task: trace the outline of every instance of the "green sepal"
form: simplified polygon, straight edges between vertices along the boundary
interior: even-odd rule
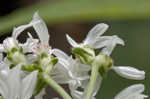
[[[9,68],[11,69],[15,67],[15,64],[11,64]]]
[[[29,65],[24,65],[22,66],[22,70],[30,72],[32,72],[36,70],[39,70],[37,71],[42,72],[42,70],[40,66],[36,64],[31,64]]]
[[[58,61],[58,59],[53,57],[54,58],[52,58],[50,63],[52,63],[53,67]]]
[[[22,48],[12,47],[14,48],[12,48],[7,51],[7,55],[9,55],[16,52],[21,52],[22,53],[23,52]]]
[[[48,55],[47,54],[43,52],[42,54],[41,52],[40,58],[42,59],[48,57]]]
[[[104,66],[100,66],[99,71],[100,75],[103,77],[104,77],[107,71],[105,70]]]
[[[74,48],[72,48],[72,53],[76,55],[75,56],[79,58],[82,63],[86,64],[91,65],[92,62],[94,57],[95,57],[95,54],[93,49],[89,47],[86,46],[81,48],[80,47]]]

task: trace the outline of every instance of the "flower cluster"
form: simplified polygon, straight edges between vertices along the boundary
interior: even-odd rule
[[[14,29],[11,37],[6,38],[0,46],[0,92],[1,96],[0,99],[30,99],[33,95],[35,99],[43,99],[43,95],[45,94],[45,89],[47,85],[51,86],[57,92],[65,99],[96,99],[95,97],[99,89],[103,79],[104,75],[110,70],[114,70],[120,76],[128,79],[139,80],[143,80],[145,77],[145,72],[129,66],[115,66],[113,61],[110,55],[117,44],[125,45],[123,40],[116,35],[110,36],[103,36],[104,32],[108,29],[108,24],[100,23],[90,30],[87,36],[83,42],[79,44],[75,41],[68,35],[66,35],[67,40],[72,47],[72,53],[75,57],[70,56],[65,53],[59,49],[52,49],[48,42],[50,37],[46,25],[43,20],[39,17],[38,13],[35,13],[32,20],[29,24],[22,25]],[[127,88],[119,93],[114,99],[143,99],[147,97],[147,96],[141,93],[144,91],[144,84],[136,84]],[[29,27],[33,27],[37,34],[40,39],[33,38],[31,33],[27,33],[29,37],[27,39],[25,43],[20,43],[17,39],[22,32]],[[71,97],[62,87],[58,84],[68,84],[70,91]],[[100,51],[97,54],[96,51]]]

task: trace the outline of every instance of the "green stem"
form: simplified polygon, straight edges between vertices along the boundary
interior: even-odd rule
[[[97,77],[99,72],[98,73],[99,67],[99,65],[96,65],[96,64],[92,66],[92,70],[90,80],[89,86],[86,94],[84,99],[91,99],[91,97],[94,87]]]
[[[66,94],[66,91],[52,79],[51,78],[47,73],[42,73],[43,78],[47,83],[48,84],[56,91],[64,98],[62,99],[72,99],[68,94],[67,92]]]

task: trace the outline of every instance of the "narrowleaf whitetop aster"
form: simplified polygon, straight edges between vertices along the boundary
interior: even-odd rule
[[[35,13],[32,20],[29,24],[18,26],[20,27],[14,28],[13,33],[11,37],[7,38],[2,42],[4,43],[0,45],[0,52],[6,52],[7,54],[8,55],[4,58],[5,62],[9,64],[9,65],[13,64],[14,66],[20,63],[25,66],[22,66],[24,71],[30,71],[28,72],[34,71],[33,69],[37,70],[36,69],[37,67],[41,69],[45,72],[49,73],[51,70],[53,66],[57,61],[53,56],[51,56],[52,51],[51,48],[48,43],[49,41],[49,37],[48,30],[45,23],[44,22],[39,16],[38,13]],[[20,34],[26,29],[30,27],[32,27],[34,28],[36,32],[39,37],[39,39],[34,39],[30,33],[28,33],[29,37],[25,43],[23,44],[19,43],[19,42],[17,39]],[[40,98],[43,93],[43,91],[40,93],[41,94],[34,98]],[[11,65],[10,67],[12,68]],[[29,69],[31,68],[32,70]],[[39,82],[39,77],[38,80]],[[3,63],[2,61],[1,63]],[[36,61],[36,65],[35,63]],[[2,56],[2,53],[1,54]],[[25,73],[26,75],[26,72]]]
[[[59,76],[60,73],[55,73],[57,71],[58,72],[62,72],[64,68],[59,66],[63,66],[60,64],[55,65],[57,66],[53,66],[57,63],[57,59],[52,56],[53,48],[52,50],[50,46],[49,45],[49,40],[50,36],[49,35],[48,30],[45,23],[40,17],[38,14],[39,13],[35,13],[31,22],[31,23],[35,23],[36,21],[36,24],[33,24],[33,28],[34,28],[39,38],[40,39],[34,39],[30,33],[28,33],[29,37],[26,42],[27,43],[21,44],[20,43],[21,49],[22,47],[24,53],[28,53],[28,52],[31,54],[28,54],[27,58],[30,62],[32,59],[32,62],[36,64],[37,65],[39,65],[43,72],[47,72],[45,73],[49,74],[50,79],[51,78],[54,78],[52,74],[53,73],[54,73],[58,76]],[[36,98],[36,99],[40,98],[44,95],[43,91],[44,89],[42,90],[42,86],[45,87],[46,83],[41,81],[39,77],[37,87],[36,86],[37,90],[35,93],[36,96],[38,93],[40,94],[34,98]],[[21,32],[17,34],[14,34],[16,38],[21,34]],[[63,79],[62,80],[58,80],[62,82],[66,80]],[[56,80],[57,83],[61,83],[59,82]],[[55,85],[50,86],[52,87]],[[39,93],[40,92],[41,90],[41,93]],[[40,87],[41,89],[39,89]],[[56,68],[53,68],[54,67]]]
[[[99,74],[103,77],[106,72],[111,69],[121,76],[127,78],[127,79],[142,80],[145,78],[145,72],[129,66],[114,66],[113,62],[110,56],[110,55],[117,44],[124,45],[124,41],[122,39],[115,35],[116,36],[100,36],[107,30],[108,26],[108,25],[107,25],[103,23],[96,25],[93,29],[92,28],[83,42],[79,44],[74,41],[69,35],[66,35],[67,39],[67,40],[73,48],[72,49],[72,53],[84,64],[86,64],[92,67],[91,72],[90,81],[87,90],[86,94],[84,97],[84,99],[90,99],[92,95],[94,88],[94,86],[97,82],[97,78]],[[95,49],[101,49],[100,53],[99,53],[96,55]]]
[[[92,29],[90,30],[87,36],[83,42],[79,44],[74,41],[71,37],[68,36],[70,35],[66,35],[68,41],[73,48],[77,49],[81,48],[80,51],[83,51],[84,49],[84,52],[90,54],[88,53],[93,53],[93,56],[91,57],[96,57],[94,50],[90,50],[85,47],[86,46],[92,47],[90,48],[93,49],[97,49],[101,48],[102,49],[100,53],[102,57],[104,54],[104,58],[106,56],[110,56],[110,55],[117,44],[119,44],[124,45],[124,41],[122,39],[115,35],[116,36],[100,36],[106,31],[108,27],[109,26],[103,23],[101,23],[97,25]],[[109,70],[107,69],[111,69],[113,70],[118,74],[123,77],[130,79],[139,80],[143,80],[145,77],[145,72],[129,66],[114,66],[112,63],[112,66],[106,68],[106,66],[102,67],[104,70],[105,71]],[[80,56],[83,57],[82,56],[84,55],[81,56],[81,53],[78,53],[77,51],[77,57]],[[89,56],[85,55],[82,59],[85,57],[90,58]],[[92,61],[89,62],[92,63]],[[87,62],[82,62],[85,63]],[[110,61],[112,61],[111,59]],[[74,52],[74,49],[73,50]],[[76,55],[76,52],[75,53]]]
[[[33,93],[35,86],[37,78],[37,73],[39,72],[35,71],[29,74],[22,79],[21,76],[21,69],[20,71],[21,66],[19,65],[17,66],[12,69],[7,68],[0,70],[0,93],[4,99],[30,99]]]
[[[27,40],[27,42],[23,44],[20,44],[20,45],[23,49],[24,52],[33,52],[37,54],[41,54],[43,52],[49,52],[47,53],[51,54],[51,47],[49,47],[49,40],[50,36],[49,35],[48,30],[45,23],[40,17],[37,12],[36,12],[33,17],[32,21],[29,23],[33,23],[32,25],[38,36],[40,40],[40,43],[38,39],[34,39],[30,33],[28,33],[29,37]],[[23,28],[29,26],[27,25],[28,26],[21,25],[23,26],[18,26],[20,27],[16,28],[15,29],[12,36],[16,39],[17,39],[17,38],[22,32],[20,30],[24,31],[23,30],[27,28]]]
[[[126,88],[123,90],[117,95],[116,95],[114,99],[143,99],[149,97],[147,96],[143,94],[142,94],[144,90],[145,89],[143,84],[135,84],[133,85],[132,85],[127,88]]]

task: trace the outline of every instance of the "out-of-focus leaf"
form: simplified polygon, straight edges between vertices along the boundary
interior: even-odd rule
[[[58,24],[66,22],[70,22],[89,21],[93,21],[101,19],[150,19],[150,1],[148,0],[63,0],[53,3],[52,3],[49,1],[42,3],[35,4],[31,6],[24,8],[19,9],[6,16],[0,18],[0,32],[1,34],[9,31],[14,27],[19,25],[21,24],[28,23],[31,19],[34,12],[39,11],[40,16],[49,24]]]

